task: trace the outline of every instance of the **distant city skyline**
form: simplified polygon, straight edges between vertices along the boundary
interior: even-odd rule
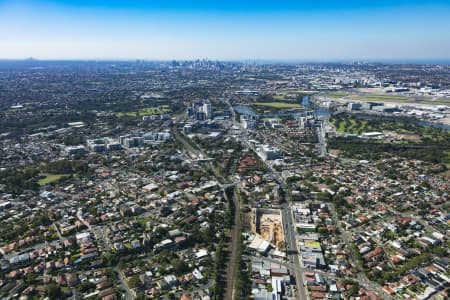
[[[279,60],[310,61],[377,60],[402,61],[415,60],[448,61],[450,56],[450,1],[444,1],[340,1],[331,0],[325,1],[239,1],[235,0],[223,1],[152,1],[96,0],[68,1],[32,0],[16,1],[0,0],[0,59],[23,59],[29,57],[40,59],[112,59],[185,60],[209,57],[213,60]]]

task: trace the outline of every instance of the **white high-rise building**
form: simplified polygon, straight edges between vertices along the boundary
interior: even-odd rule
[[[204,112],[206,120],[207,119],[211,119],[212,117],[212,107],[211,103],[207,102],[204,102],[203,104],[202,111]]]

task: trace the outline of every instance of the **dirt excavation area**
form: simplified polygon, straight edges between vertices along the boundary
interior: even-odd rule
[[[279,243],[284,241],[284,235],[282,221],[281,211],[276,209],[263,209],[257,208],[252,210],[252,231],[258,234],[265,240],[269,242],[278,249]]]

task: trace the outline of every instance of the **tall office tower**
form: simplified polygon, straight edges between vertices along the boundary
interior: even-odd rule
[[[212,117],[212,107],[211,103],[207,102],[204,102],[203,105],[203,111],[205,114],[205,118],[207,119],[211,119]]]

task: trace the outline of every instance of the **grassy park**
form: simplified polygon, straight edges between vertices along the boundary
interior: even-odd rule
[[[62,179],[68,177],[72,175],[68,174],[49,174],[45,173],[41,175],[44,177],[40,179],[39,178],[38,183],[41,187],[42,186],[50,184],[57,182]]]
[[[450,169],[450,150],[448,152],[450,140],[450,131],[438,129],[430,127],[421,126],[406,122],[392,122],[380,120],[367,120],[355,118],[334,117],[329,120],[336,128],[337,132],[344,133],[355,134],[359,135],[363,132],[377,131],[382,132],[389,132],[391,136],[400,136],[405,137],[403,140],[393,141],[389,139],[378,141],[369,141],[340,138],[330,139],[330,148],[344,151],[350,157],[361,155],[360,157],[379,158],[381,153],[389,153],[407,157],[411,159],[418,159],[444,164]]]
[[[168,105],[161,105],[163,106],[153,107],[149,107],[138,110],[140,111],[123,112],[119,112],[115,115],[118,117],[137,117],[147,115],[159,115],[172,112]]]

